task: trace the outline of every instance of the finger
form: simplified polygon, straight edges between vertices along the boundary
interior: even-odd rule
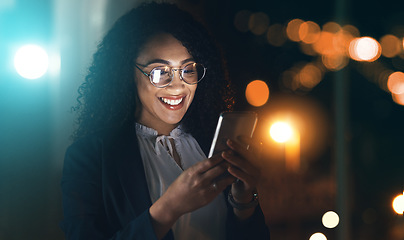
[[[248,173],[251,174],[257,174],[257,169],[247,160],[241,156],[241,157],[230,150],[231,151],[225,151],[222,153],[222,157],[232,165],[235,166],[243,171]]]
[[[245,183],[246,185],[251,186],[256,186],[256,183],[257,181],[254,175],[247,174],[247,173],[235,167],[229,167],[228,171],[231,175]]]
[[[200,173],[204,173],[205,172],[211,168],[215,166],[221,162],[223,161],[223,159],[220,154],[216,154],[210,158],[204,160],[194,165],[193,168],[194,168],[196,172]]]
[[[211,181],[216,178],[217,178],[222,175],[226,172],[227,172],[227,168],[230,166],[227,163],[223,162],[209,169],[202,174],[203,178],[206,179],[208,180],[206,181]]]
[[[215,191],[220,191],[220,192],[224,190],[227,186],[231,185],[236,179],[235,177],[230,174],[226,174],[228,175],[223,175],[223,177],[218,178],[214,180],[212,186],[213,187]],[[214,184],[215,186],[214,188],[213,186]]]

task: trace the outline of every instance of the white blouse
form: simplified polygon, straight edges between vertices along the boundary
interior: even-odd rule
[[[207,158],[195,139],[189,134],[182,131],[180,126],[171,131],[170,136],[160,135],[159,137],[157,131],[140,124],[136,122],[136,131],[145,172],[148,187],[151,199],[153,203],[157,201],[174,181],[182,172],[198,162]],[[185,214],[179,218],[172,228],[175,240],[221,240],[225,238],[226,213],[227,213],[225,200],[223,194],[219,194],[211,203],[195,211]],[[182,169],[176,162],[173,157],[173,148],[170,139],[174,142],[176,151],[180,157]]]

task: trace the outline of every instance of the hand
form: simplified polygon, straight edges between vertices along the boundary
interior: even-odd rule
[[[239,179],[232,184],[232,189],[231,189],[234,200],[241,203],[247,203],[252,200],[253,194],[256,190],[260,174],[258,169],[252,164],[253,161],[259,158],[260,144],[254,143],[251,138],[243,138],[242,141],[251,146],[247,149],[241,145],[234,141],[230,140],[227,141],[227,144],[231,150],[223,151],[222,156],[230,165],[228,172],[236,178]]]
[[[182,173],[169,187],[165,193],[152,205],[149,211],[153,221],[153,225],[159,239],[160,238],[165,235],[178,218],[184,214],[200,208],[206,205],[212,201],[229,185],[236,180],[230,175],[218,178],[227,171],[227,163],[223,159],[220,154],[217,154],[212,157],[196,164]]]
[[[217,178],[227,171],[227,167],[226,163],[221,156],[218,154],[210,158],[198,163],[185,171],[173,182],[164,195],[164,197],[169,198],[173,204],[171,207],[177,211],[181,215],[185,213],[193,211],[202,207],[208,204],[230,184],[234,181],[234,178],[230,176],[223,178]]]

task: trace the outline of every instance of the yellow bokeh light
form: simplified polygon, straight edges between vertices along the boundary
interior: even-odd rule
[[[291,137],[293,133],[293,131],[291,127],[288,123],[279,121],[272,124],[270,128],[270,135],[275,142],[283,143],[289,140]]]
[[[402,72],[393,72],[388,78],[387,85],[390,92],[396,94],[403,94],[404,92],[404,73]]]
[[[249,28],[252,33],[256,35],[260,35],[264,34],[267,30],[269,25],[269,19],[268,15],[262,12],[258,12],[251,15],[248,24]]]
[[[399,194],[401,195],[396,196],[393,201],[392,204],[392,206],[394,210],[397,214],[403,215],[404,211],[404,196],[403,194]]]
[[[376,60],[380,57],[381,53],[381,47],[379,43],[373,38],[369,37],[363,37],[359,38],[356,38],[352,40],[349,46],[349,54],[351,58],[357,61],[365,61],[372,62]]]
[[[328,211],[323,215],[322,220],[323,225],[327,228],[335,228],[339,223],[339,218],[338,214],[333,211]]]
[[[380,39],[380,42],[382,50],[382,55],[386,57],[390,58],[394,57],[399,54],[402,48],[401,46],[401,42],[399,38],[393,35],[389,34],[384,36]]]
[[[315,233],[312,235],[311,236],[309,239],[310,240],[327,240],[326,236],[322,233],[318,232],[319,233]]]
[[[288,37],[291,41],[295,41],[296,42],[301,41],[299,34],[300,25],[304,23],[304,21],[300,19],[294,19],[290,21],[289,21],[286,28],[286,33]]]
[[[247,102],[253,106],[258,107],[263,105],[268,101],[269,95],[270,94],[268,85],[263,81],[261,80],[254,80],[247,85],[245,94],[246,96]]]

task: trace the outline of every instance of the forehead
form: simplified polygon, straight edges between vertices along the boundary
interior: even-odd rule
[[[182,43],[175,38],[169,34],[161,33],[163,34],[158,34],[154,36],[148,41],[145,44],[141,49],[138,56],[137,61],[140,62],[145,63],[153,59],[161,59],[169,61],[179,61],[191,58],[191,56],[186,48],[182,44]]]

